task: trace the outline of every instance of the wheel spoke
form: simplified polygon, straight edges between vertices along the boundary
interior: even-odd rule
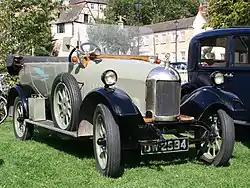
[[[217,139],[216,139],[215,143],[219,152],[220,149],[220,145]]]
[[[62,102],[58,100],[57,103],[60,108],[62,107],[63,103]]]
[[[213,144],[212,146],[213,150],[213,157],[217,156],[216,155],[216,147],[215,146],[217,145]]]
[[[63,95],[59,89],[58,92],[58,100],[62,101],[61,100],[63,99]]]
[[[69,117],[70,119],[71,115],[71,110],[68,109],[67,114]]]
[[[62,95],[65,100],[66,96],[65,86],[62,91]]]
[[[18,117],[21,116],[22,112],[19,106],[17,110],[18,112]]]
[[[67,126],[70,120],[70,116],[68,114],[64,116],[66,116],[66,124]]]

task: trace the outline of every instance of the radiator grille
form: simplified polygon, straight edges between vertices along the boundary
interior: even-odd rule
[[[160,80],[156,82],[156,108],[155,115],[158,116],[174,116],[179,115],[180,111],[180,89],[181,85],[180,82],[176,81],[162,81]]]

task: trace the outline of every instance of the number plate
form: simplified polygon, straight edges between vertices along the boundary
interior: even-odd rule
[[[188,151],[189,149],[189,143],[187,138],[180,138],[176,139],[168,139],[164,141],[157,142],[151,141],[153,142],[143,141],[141,143],[141,155],[156,154],[164,153],[179,152]]]

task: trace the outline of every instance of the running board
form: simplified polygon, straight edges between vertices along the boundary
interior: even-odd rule
[[[23,120],[26,122],[24,123],[28,123],[39,126],[40,127],[41,127],[57,132],[67,135],[77,138],[75,137],[78,137],[78,135],[76,131],[73,132],[60,129],[61,128],[54,127],[54,125],[53,121],[48,120],[42,121],[34,121],[27,119]]]

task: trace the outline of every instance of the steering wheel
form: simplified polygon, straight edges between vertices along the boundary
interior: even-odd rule
[[[100,55],[101,51],[101,50],[96,44],[89,42],[85,42],[87,43],[84,43],[80,45],[80,49],[85,55],[88,54],[92,54],[94,53],[96,55]],[[86,47],[87,47],[87,45],[89,49],[83,48]]]
[[[101,51],[101,50],[96,44],[88,42],[81,44],[80,47],[74,47],[70,53],[69,56],[69,62],[72,62],[72,56],[75,51],[77,52],[77,54],[78,60],[80,55],[82,56],[86,56],[85,57],[87,56],[94,55],[100,55]],[[86,49],[85,46],[87,47],[88,45],[89,49]]]

